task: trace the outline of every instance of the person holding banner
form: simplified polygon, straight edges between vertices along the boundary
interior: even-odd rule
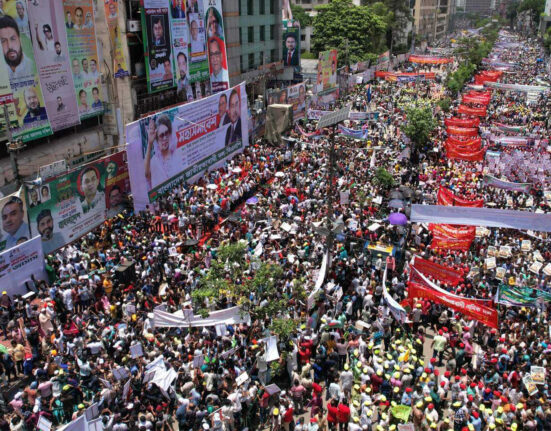
[[[149,126],[147,132],[148,141],[145,157],[145,175],[151,189],[167,180],[178,171],[178,161],[174,153],[176,148],[176,144],[172,135],[172,124],[167,114],[159,115],[155,120],[152,116],[149,121]]]

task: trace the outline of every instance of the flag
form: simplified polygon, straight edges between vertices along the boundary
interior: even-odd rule
[[[369,84],[368,87],[366,95],[367,101],[367,103],[370,103],[371,101],[372,96],[371,89],[371,84]]]

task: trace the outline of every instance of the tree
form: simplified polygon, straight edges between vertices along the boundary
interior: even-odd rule
[[[395,182],[393,177],[391,173],[390,173],[383,167],[379,167],[376,171],[373,180],[374,183],[386,189],[389,189],[393,187]]]
[[[545,0],[523,0],[518,7],[518,12],[528,11],[530,15],[531,27],[535,29],[534,23],[537,23],[541,14],[545,11]]]
[[[513,27],[514,20],[516,19],[518,11],[519,4],[519,0],[512,0],[507,6],[506,12],[506,16],[510,23],[510,26]]]
[[[303,28],[312,25],[312,18],[301,6],[291,3],[291,10],[293,15],[293,19],[299,21],[301,27]]]
[[[429,107],[413,107],[406,110],[407,119],[407,123],[404,128],[404,132],[410,139],[414,143],[413,148],[414,152],[417,152],[429,142],[430,136],[437,125],[433,115],[432,109]]]
[[[336,48],[340,50],[339,64],[343,65],[344,59],[352,63],[365,60],[370,54],[383,52],[386,48],[386,33],[388,26],[388,15],[380,16],[374,10],[381,11],[381,6],[356,6],[350,0],[334,0],[327,4],[316,7],[317,14],[313,21],[313,52],[317,54],[322,51]]]

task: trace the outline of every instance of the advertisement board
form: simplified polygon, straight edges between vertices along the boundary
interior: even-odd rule
[[[205,21],[204,20],[204,8],[202,0],[197,0],[188,2],[187,15],[189,31],[189,70],[190,82],[192,83],[205,81],[209,79],[209,67],[207,54]]]
[[[7,292],[10,297],[14,295],[24,295],[28,290],[26,286],[26,282],[32,282],[32,275],[37,280],[47,280],[47,275],[45,271],[44,258],[40,237],[36,237],[31,239],[0,253],[0,282],[2,285],[2,290]]]
[[[47,116],[54,132],[80,123],[74,84],[71,72],[66,30],[63,7],[61,2],[52,1],[46,2],[27,2],[29,20],[32,36],[34,56],[40,80]]]
[[[222,0],[203,0],[205,13],[204,25],[207,30],[207,38],[211,92],[213,94],[229,89],[229,82],[228,65],[224,30],[222,8]]]
[[[55,178],[37,187],[27,186],[28,204],[28,211],[32,234],[40,236],[44,252],[48,254],[77,239],[99,225],[108,218],[116,215],[121,211],[130,190],[128,168],[125,160],[126,152],[120,152],[82,166],[77,169]],[[39,201],[35,200],[38,193]]]
[[[77,97],[78,111],[81,120],[102,113],[104,109],[103,104],[105,98],[101,81],[97,48],[93,5],[91,0],[63,0],[63,5],[68,44],[68,48],[75,91]]]
[[[52,130],[48,119],[38,73],[34,57],[27,11],[25,7],[26,2],[21,4],[18,8],[4,8],[5,15],[0,15],[0,38],[7,43],[2,43],[3,48],[2,75],[8,76],[14,107],[13,111],[14,116],[9,118],[13,138],[20,138],[25,142],[52,134]],[[9,96],[6,91],[3,96]]]
[[[2,219],[2,223],[0,229],[0,252],[30,239],[30,234],[29,227],[27,223],[27,205],[25,201],[25,197],[22,189],[10,195],[0,198],[0,211]]]
[[[331,50],[329,51],[324,51],[319,53],[318,66],[317,79],[316,92],[319,92],[333,88],[336,86],[337,74],[337,50]]]
[[[118,21],[119,17],[119,0],[104,0],[105,15],[113,54],[113,62],[114,78],[121,78],[129,75],[127,63],[124,54],[120,34]]]
[[[282,41],[283,39],[283,55],[282,59],[285,66],[293,66],[296,70],[300,70],[300,28],[296,27],[287,27],[284,30]]]
[[[165,110],[127,125],[126,132],[129,170],[135,209],[142,210],[157,198],[160,193],[170,189],[176,184],[183,181],[189,181],[220,163],[236,152],[241,151],[248,143],[248,128],[247,97],[244,83],[223,92],[189,103]]]
[[[186,18],[186,0],[171,0],[170,5],[170,19],[173,55],[175,66],[175,83],[179,94],[183,92],[186,96],[186,101],[192,101],[194,96],[189,75],[189,60],[190,50],[189,39],[190,39],[188,22]]]
[[[174,87],[173,62],[171,44],[172,40],[171,35],[169,17],[169,4],[168,0],[143,0],[143,5],[141,11],[144,49],[146,64],[146,69],[148,88],[148,92],[152,93]]]

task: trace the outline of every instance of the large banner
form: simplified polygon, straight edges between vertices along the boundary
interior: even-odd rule
[[[119,152],[80,167],[66,174],[59,176],[40,186],[27,188],[28,200],[28,210],[32,235],[40,235],[44,251],[46,255],[77,239],[102,223],[108,218],[116,215],[122,210],[130,189],[128,170],[125,158],[126,152]]]
[[[68,38],[69,54],[73,76],[75,91],[77,96],[78,110],[81,120],[93,116],[100,114],[104,111],[103,103],[105,99],[99,70],[99,63],[96,40],[93,5],[91,0],[63,0],[63,6],[65,18],[65,25]]]
[[[428,226],[429,231],[431,231],[435,236],[439,236],[444,238],[461,239],[467,239],[474,240],[476,233],[476,228],[473,226],[456,226],[444,224],[436,224],[430,223]]]
[[[0,73],[0,133],[4,134],[7,128],[4,112],[4,105],[7,105],[9,122],[13,123],[14,127],[17,123],[17,119],[13,96],[11,88],[10,83],[9,77],[7,73]],[[4,56],[0,56],[0,70],[2,71],[7,70],[7,66],[4,59]]]
[[[31,275],[37,280],[47,280],[47,275],[45,271],[44,258],[40,237],[38,236],[34,238],[21,243],[5,251],[0,254],[0,282],[2,286],[2,290],[7,292],[10,297],[14,295],[25,295],[28,291],[26,285],[27,281],[32,283]]]
[[[486,174],[484,177],[484,184],[489,186],[506,190],[515,191],[526,193],[530,193],[532,187],[532,183],[521,183],[511,182],[497,178],[493,176]]]
[[[30,27],[32,32],[34,56],[40,78],[46,112],[53,131],[57,131],[80,123],[74,84],[71,72],[66,29],[64,18],[64,11],[61,2],[55,1],[49,1],[34,2],[27,2]]]
[[[484,117],[487,115],[486,107],[476,108],[470,107],[466,105],[462,104],[458,107],[457,111],[459,114],[463,114],[475,116]]]
[[[316,93],[333,88],[336,86],[337,74],[337,50],[331,50],[327,51],[319,52]]]
[[[169,19],[169,5],[168,0],[143,0],[143,6],[141,12],[144,50],[145,54],[148,91],[150,93],[164,90],[174,86],[173,61],[171,45],[171,35]]]
[[[432,56],[424,55],[410,55],[408,59],[408,61],[412,63],[427,64],[442,64],[451,63],[455,60],[451,57],[449,58]]]
[[[483,86],[485,86],[499,90],[511,91],[528,92],[542,92],[549,91],[551,88],[544,86],[525,85],[517,84],[510,84],[485,81]]]
[[[205,81],[209,79],[209,66],[207,54],[207,34],[205,26],[204,13],[204,4],[202,0],[188,2],[187,16],[189,31],[189,70],[190,82],[192,83]],[[220,31],[223,33],[223,29]]]
[[[212,94],[227,90],[229,87],[229,78],[228,67],[222,9],[222,0],[203,0],[205,13],[204,25],[207,30],[207,37],[209,66],[211,89]]]
[[[469,200],[456,195],[452,191],[445,187],[440,186],[437,196],[437,201],[439,205],[453,206],[476,207],[483,207],[484,199]]]
[[[484,160],[485,150],[484,148],[476,151],[468,151],[457,149],[449,146],[446,153],[446,157],[450,159],[454,159],[466,161],[480,161]]]
[[[0,37],[2,41],[3,53],[2,76],[8,77],[11,90],[12,99],[14,103],[13,117],[9,118],[13,137],[20,138],[25,142],[52,134],[52,132],[46,111],[33,51],[28,17],[24,1],[19,8],[3,8],[6,14],[0,17]],[[9,102],[9,93],[5,91],[2,97]]]
[[[279,90],[270,92],[268,95],[268,105],[275,104],[289,104],[293,105],[293,120],[296,122],[306,117],[306,90],[305,83],[301,83]]]
[[[283,40],[283,60],[284,66],[294,66],[297,71],[300,67],[300,28],[296,27],[288,27],[284,29]]]
[[[2,218],[2,222],[0,232],[0,251],[13,247],[30,239],[30,231],[27,222],[27,207],[24,194],[22,189],[14,193],[0,199],[0,210]]]
[[[424,274],[438,280],[451,285],[456,286],[464,280],[460,272],[457,271],[450,267],[445,266],[422,258],[418,256],[415,256],[413,267]],[[412,274],[416,272],[413,270]]]
[[[225,91],[200,100],[163,111],[127,125],[126,134],[128,145],[128,159],[135,210],[142,210],[162,193],[171,189],[174,185],[183,181],[189,181],[218,164],[222,163],[237,151],[241,151],[248,143],[248,130],[247,97],[244,83]]]
[[[174,59],[175,69],[175,82],[178,94],[185,94],[187,101],[192,101],[194,96],[189,73],[190,45],[189,41],[190,39],[188,23],[186,16],[186,4],[185,0],[171,0],[170,5],[170,22],[172,41],[172,54]]]
[[[469,128],[454,126],[447,126],[447,127],[446,131],[448,135],[454,135],[461,136],[474,137],[478,135],[478,128]]]
[[[481,148],[482,140],[480,137],[473,139],[468,140],[464,140],[458,139],[450,135],[445,142],[447,148],[451,148],[459,152],[465,152],[467,153],[480,150]]]
[[[105,15],[113,54],[113,62],[114,78],[121,78],[129,75],[127,63],[124,54],[119,27],[119,0],[104,0]]]
[[[480,119],[478,117],[470,118],[464,118],[452,117],[450,118],[446,118],[444,121],[446,126],[467,127],[478,127],[480,123]]]
[[[376,70],[388,70],[390,62],[390,51],[386,51],[378,56],[378,57],[376,65]]]

